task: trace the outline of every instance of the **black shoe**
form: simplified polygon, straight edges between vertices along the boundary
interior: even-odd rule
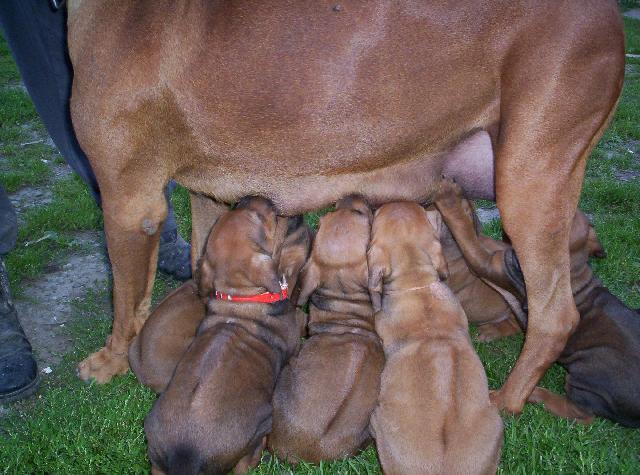
[[[38,378],[37,365],[33,357],[31,347],[18,320],[16,311],[11,299],[8,277],[4,262],[0,257],[0,403],[10,402],[33,395],[38,386]]]
[[[161,236],[158,259],[158,270],[163,273],[181,281],[185,281],[191,278],[192,274],[190,251],[190,244],[185,241],[177,232],[166,235],[166,233]]]

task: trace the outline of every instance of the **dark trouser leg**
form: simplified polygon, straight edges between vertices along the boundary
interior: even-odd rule
[[[55,12],[51,10],[47,1],[31,0],[5,0],[0,3],[0,22],[5,36],[21,74],[22,79],[45,126],[61,154],[74,171],[87,183],[96,201],[100,204],[100,195],[96,179],[88,159],[81,149],[75,136],[70,118],[69,103],[73,73],[67,52],[66,29],[66,11],[62,9]]]
[[[15,245],[17,233],[17,221],[14,209],[3,187],[0,184],[0,256],[4,255],[11,251]]]
[[[68,56],[66,20],[66,9],[53,11],[46,0],[2,0],[0,4],[0,24],[21,74],[23,81],[46,128],[63,157],[71,167],[87,184],[97,203],[101,207],[101,194],[91,164],[80,147],[74,132],[70,115],[69,104],[73,74],[72,67]],[[169,197],[176,184],[172,182],[166,190],[169,213],[162,232],[159,259],[159,269],[184,281],[191,276],[190,257],[190,246],[177,235],[177,225]]]
[[[31,348],[18,319],[11,297],[7,272],[3,260],[4,255],[14,247],[16,238],[17,228],[15,212],[3,188],[0,185],[0,403],[11,401],[25,397],[33,393],[37,387],[37,365],[32,355]]]

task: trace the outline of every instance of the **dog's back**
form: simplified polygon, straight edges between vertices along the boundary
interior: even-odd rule
[[[244,455],[256,449],[269,429],[271,421],[271,384],[275,380],[274,351],[267,344],[257,341],[240,325],[227,324],[224,317],[217,317],[204,323],[210,327],[200,332],[176,369],[175,374],[166,390],[159,398],[144,422],[150,449],[149,453],[152,464],[169,474],[228,473]]]
[[[286,361],[298,349],[301,333],[299,312],[278,280],[289,281],[294,294],[299,272],[307,258],[310,241],[309,229],[295,218],[285,221],[277,217],[273,205],[267,200],[249,197],[240,201],[235,209],[218,220],[211,231],[200,267],[198,288],[200,296],[208,296],[207,313],[193,341],[179,363],[167,388],[156,402],[145,423],[145,430],[149,444],[149,455],[154,469],[174,473],[225,473],[232,469],[237,473],[245,473],[257,463],[271,425],[272,396],[278,374]],[[264,302],[265,294],[271,298]]]
[[[581,319],[575,332],[569,339],[565,348],[558,361],[562,365],[567,369],[566,392],[569,399],[582,408],[594,414],[614,421],[628,427],[640,427],[640,402],[638,398],[640,391],[640,365],[634,363],[640,355],[640,313],[629,308],[605,288],[599,287],[592,291],[585,302],[580,307]],[[583,305],[587,310],[582,312]]]
[[[390,474],[421,473],[493,473],[496,469],[502,444],[502,423],[497,410],[490,402],[487,379],[482,365],[471,344],[466,317],[454,294],[439,278],[434,263],[442,262],[441,249],[433,243],[423,247],[423,238],[437,239],[424,211],[415,205],[394,203],[393,207],[382,207],[375,216],[369,260],[370,275],[381,274],[381,311],[376,314],[376,329],[382,340],[385,351],[386,363],[382,376],[379,402],[371,422],[384,472]],[[412,259],[397,255],[411,249],[413,242]],[[397,233],[398,221],[402,221],[403,233]],[[376,293],[376,281],[370,278],[370,284]]]
[[[297,357],[292,358],[280,376],[274,397],[274,420],[272,433],[269,437],[269,447],[279,455],[293,461],[303,460],[313,462],[342,458],[352,455],[370,439],[368,428],[370,415],[376,403],[380,375],[384,361],[382,348],[373,326],[373,314],[367,288],[368,271],[366,257],[370,231],[371,212],[365,201],[356,197],[348,197],[338,202],[336,210],[322,218],[311,256],[303,272],[300,302],[304,302],[311,294],[309,330],[310,336]]]

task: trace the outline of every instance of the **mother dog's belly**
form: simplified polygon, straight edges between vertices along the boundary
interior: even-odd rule
[[[232,203],[244,196],[257,195],[271,199],[282,214],[292,215],[315,210],[331,205],[344,196],[351,194],[361,194],[374,206],[391,201],[405,200],[423,202],[428,201],[442,175],[454,178],[463,188],[469,197],[480,199],[494,199],[494,162],[490,136],[484,131],[478,131],[465,139],[452,149],[444,153],[422,156],[368,171],[327,175],[312,174],[293,177],[287,173],[287,164],[283,162],[279,170],[265,169],[263,173],[245,172],[227,169],[222,165],[211,166],[209,161],[200,162],[197,166],[186,168],[176,174],[175,179],[189,189],[212,197],[223,202]]]

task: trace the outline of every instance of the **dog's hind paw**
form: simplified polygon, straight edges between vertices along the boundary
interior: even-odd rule
[[[108,383],[114,376],[126,373],[129,368],[128,359],[126,354],[122,354],[116,353],[107,347],[106,346],[94,353],[78,364],[77,371],[79,378],[85,381],[89,381],[93,380],[100,384]]]

